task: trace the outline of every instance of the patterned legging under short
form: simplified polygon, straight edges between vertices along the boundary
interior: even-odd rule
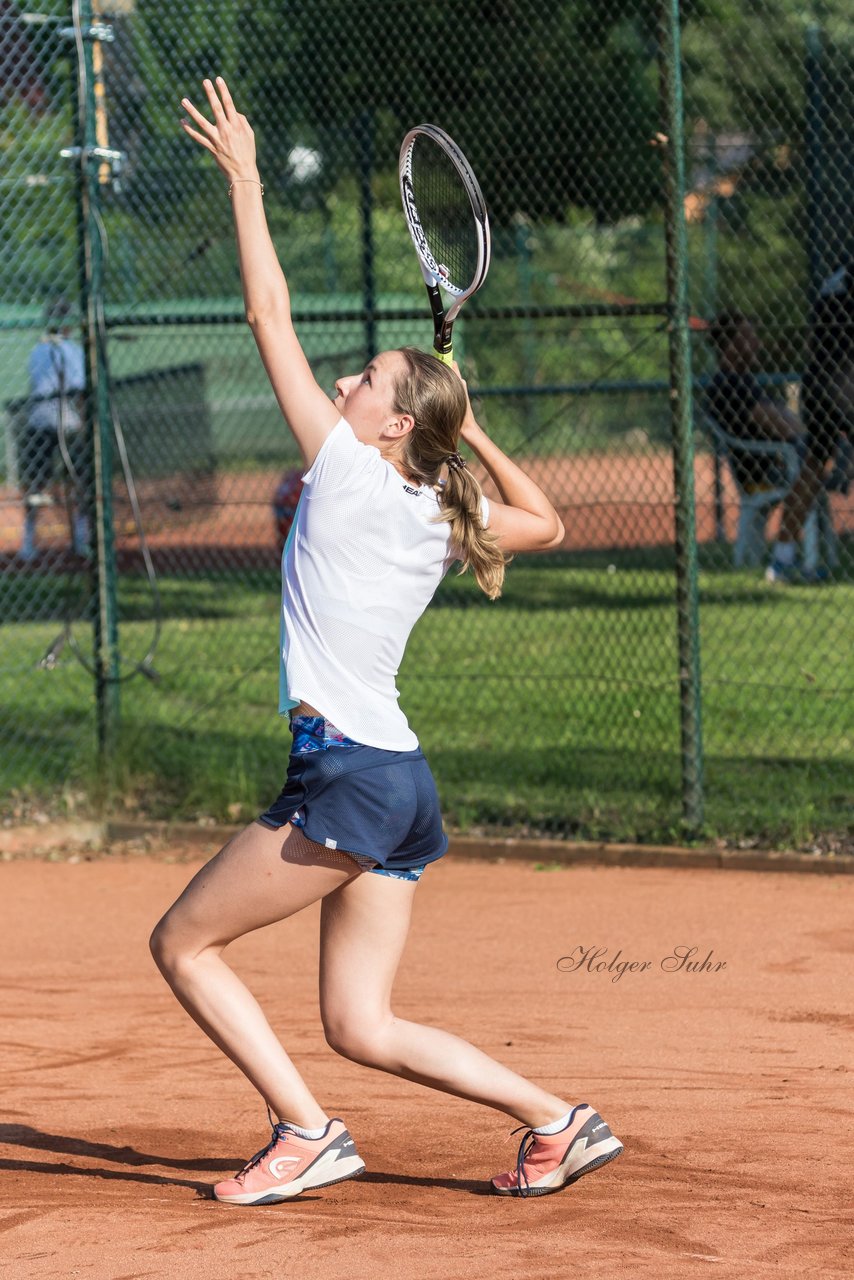
[[[323,717],[317,716],[298,715],[292,716],[290,721],[293,737],[292,754],[302,755],[318,751],[344,749],[361,745],[347,737],[335,726]],[[401,880],[418,882],[425,869],[426,863],[404,870],[383,869],[374,859],[367,855],[339,851],[340,861],[351,860],[356,862],[363,870]],[[291,819],[292,824],[298,827],[303,825],[304,819],[299,811]],[[330,861],[339,859],[330,856]]]

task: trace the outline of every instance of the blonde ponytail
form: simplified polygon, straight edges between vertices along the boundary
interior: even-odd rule
[[[482,519],[481,486],[464,466],[449,468],[447,480],[442,487],[439,500],[442,510],[441,519],[450,523],[452,542],[461,563],[460,573],[471,570],[479,586],[491,600],[501,595],[508,558],[500,549],[497,537],[484,527]]]
[[[410,414],[416,426],[404,439],[402,461],[409,475],[421,483],[434,486],[439,489],[440,519],[449,523],[452,544],[461,563],[460,574],[470,568],[480,588],[493,600],[501,595],[507,558],[500,549],[497,537],[483,526],[480,485],[467,469],[463,460],[456,452],[467,403],[464,385],[454,372],[434,357],[410,346],[399,349],[407,367],[406,375],[398,379],[395,386],[395,412]]]

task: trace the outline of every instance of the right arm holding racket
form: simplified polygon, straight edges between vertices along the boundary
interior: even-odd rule
[[[280,408],[299,446],[306,464],[310,465],[341,416],[325,391],[317,384],[292,324],[289,289],[268,230],[263,204],[263,190],[257,166],[254,136],[247,118],[237,112],[225,81],[219,76],[215,82],[204,80],[204,87],[213,118],[212,123],[185,97],[181,104],[190,118],[181,122],[185,132],[213,155],[230,186],[246,315]]]
[[[489,531],[497,536],[502,550],[509,555],[519,552],[546,551],[560,546],[566,536],[563,523],[545,493],[486,433],[476,421],[466,387],[468,406],[460,437],[483,465],[499,492],[501,501],[489,500]],[[454,361],[454,368],[459,375],[459,368]]]
[[[434,324],[434,354],[461,375],[453,354],[452,328],[463,305],[483,286],[490,264],[491,244],[487,206],[471,166],[460,148],[441,128],[426,123],[409,131],[402,142],[399,159],[399,179],[403,210],[427,291]],[[539,486],[491,440],[476,422],[470,401],[460,435],[485,467],[501,495],[501,502],[490,501],[489,531],[497,536],[505,553],[552,549],[563,541],[564,529],[559,516]]]

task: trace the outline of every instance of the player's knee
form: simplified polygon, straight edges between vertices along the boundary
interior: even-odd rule
[[[171,924],[169,912],[157,923],[149,939],[149,944],[152,955],[158,967],[165,975],[169,976],[177,973],[181,967],[182,953],[175,932]]]
[[[348,1012],[340,1016],[324,1015],[323,1020],[323,1028],[327,1044],[342,1057],[366,1066],[378,1066],[383,1064],[385,1053],[385,1022],[375,1022]]]
[[[163,917],[154,928],[149,939],[149,947],[153,958],[161,969],[166,959],[167,943],[167,930],[165,926],[166,917]]]
[[[342,1057],[351,1058],[351,1046],[355,1044],[355,1036],[351,1035],[351,1030],[346,1019],[340,1019],[323,1015],[322,1020],[324,1034],[327,1044]]]

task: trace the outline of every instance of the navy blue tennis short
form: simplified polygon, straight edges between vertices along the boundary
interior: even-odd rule
[[[390,871],[412,871],[440,858],[447,850],[436,787],[429,765],[420,749],[404,752],[385,750],[347,741],[329,741],[328,748],[291,753],[286,781],[279,797],[257,820],[274,830],[293,820],[307,838],[322,846],[375,859],[380,868]]]

